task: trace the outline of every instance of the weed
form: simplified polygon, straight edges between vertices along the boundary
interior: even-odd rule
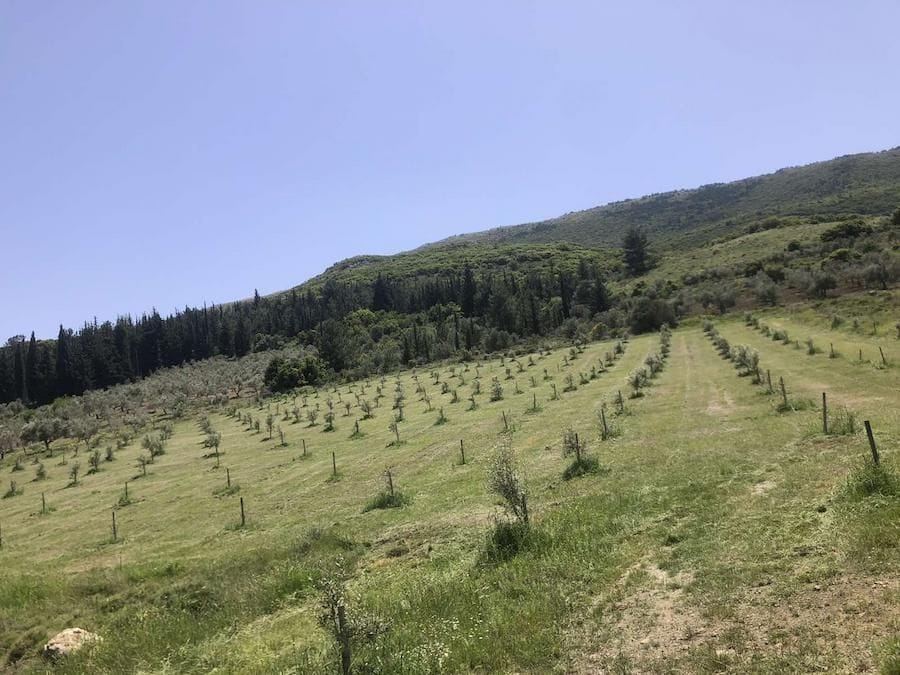
[[[845,491],[848,496],[857,499],[878,495],[885,496],[897,496],[900,492],[900,479],[894,471],[883,463],[876,464],[869,457],[854,467],[847,480]]]

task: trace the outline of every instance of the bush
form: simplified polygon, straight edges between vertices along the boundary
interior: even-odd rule
[[[527,522],[514,522],[498,521],[489,533],[486,540],[484,557],[487,562],[495,563],[509,560],[527,547],[532,536],[532,530]]]
[[[862,235],[872,233],[872,228],[859,221],[849,221],[833,226],[822,233],[820,238],[823,242],[827,242],[845,239],[851,239]]]
[[[568,481],[574,478],[589,474],[594,474],[599,473],[600,468],[598,460],[594,457],[583,455],[581,457],[577,457],[565,470],[562,475],[563,479]]]
[[[363,513],[378,509],[399,508],[411,503],[411,499],[402,492],[396,491],[392,493],[388,491],[383,491],[368,501],[363,509]]]

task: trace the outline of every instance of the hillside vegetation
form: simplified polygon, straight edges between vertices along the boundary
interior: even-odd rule
[[[639,199],[566,216],[556,224],[508,228],[441,243],[392,256],[360,256],[339,263],[290,291],[214,307],[188,308],[164,318],[157,312],[100,323],[95,320],[76,330],[60,327],[56,341],[16,335],[0,348],[0,402],[20,401],[31,406],[51,403],[56,398],[137,380],[158,370],[215,357],[235,358],[292,345],[317,353],[326,373],[355,377],[450,357],[466,357],[554,337],[598,337],[650,330],[701,311],[777,301],[778,297],[810,296],[868,288],[885,288],[900,278],[897,254],[900,216],[892,217],[900,201],[900,149],[842,158],[743,181]],[[639,225],[650,246],[645,263],[634,269],[618,250],[628,229]]]
[[[712,184],[693,189],[656,194],[571,213],[545,221],[507,227],[455,237],[450,240],[483,243],[532,243],[564,241],[590,246],[618,246],[629,227],[642,226],[651,237],[668,246],[689,247],[698,245],[713,238],[731,234],[742,225],[774,216],[820,216],[826,218],[850,214],[881,215],[889,213],[900,204],[900,147],[885,151],[851,155],[803,166],[782,169],[774,173],[727,183]]]
[[[634,338],[441,365],[268,398],[218,397],[179,417],[144,402],[139,430],[126,439],[107,424],[87,446],[63,439],[6,456],[0,474],[16,483],[1,501],[0,649],[11,671],[44,672],[39,646],[58,629],[79,624],[102,635],[103,643],[54,667],[58,672],[340,672],[339,641],[327,616],[339,604],[359,631],[347,633],[355,672],[722,672],[895,671],[900,660],[900,484],[898,478],[900,343],[891,326],[865,326],[857,317],[896,316],[898,296],[890,292],[717,322]],[[489,488],[503,452],[511,450],[529,515],[526,524]],[[881,452],[881,466],[873,466],[861,421],[870,420]],[[821,392],[828,394],[828,433],[822,431]],[[92,471],[90,446],[102,457]]]

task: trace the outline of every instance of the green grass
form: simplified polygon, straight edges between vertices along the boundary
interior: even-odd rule
[[[137,444],[118,450],[116,460],[70,489],[60,447],[38,489],[26,473],[11,474],[12,457],[0,464],[0,477],[23,476],[24,494],[1,501],[0,662],[25,672],[43,672],[39,646],[57,631],[74,624],[102,634],[102,646],[59,667],[62,672],[334,672],[334,651],[319,623],[319,582],[337,571],[349,580],[351,612],[385,618],[391,627],[379,641],[355,644],[354,661],[373,672],[590,672],[627,669],[646,672],[842,671],[891,663],[900,615],[893,578],[900,559],[900,496],[879,491],[847,497],[845,485],[868,451],[864,436],[816,434],[819,409],[775,413],[776,396],[740,377],[696,328],[675,330],[666,367],[616,421],[616,435],[602,442],[597,411],[605,401],[610,419],[616,393],[660,343],[656,335],[636,337],[610,370],[564,393],[563,350],[537,357],[520,379],[521,395],[505,386],[502,401],[489,402],[491,377],[506,377],[499,360],[483,361],[477,409],[468,409],[475,368],[470,366],[456,404],[421,372],[433,409],[417,396],[412,371],[399,374],[406,394],[400,446],[388,426],[395,376],[386,376],[385,397],[371,419],[359,420],[362,437],[352,437],[359,410],[335,418],[336,432],[282,421],[287,447],[244,428],[237,419],[209,413],[221,441],[221,469],[204,459],[203,436],[193,419],[178,420],[166,453],[129,487],[130,504],[117,510],[120,541],[111,544],[110,513],[123,494],[123,483],[139,474]],[[762,367],[784,375],[792,396],[816,400],[824,384],[833,397],[874,424],[885,467],[896,468],[900,369],[863,368],[846,360],[804,355],[734,321],[718,326],[727,339],[759,349]],[[506,412],[529,491],[530,527],[511,525],[485,487],[485,472],[503,430],[501,411]],[[561,456],[563,431],[574,429],[603,470],[562,480],[571,459]],[[366,508],[384,487],[385,466],[409,499],[401,508]],[[578,369],[587,372],[613,345],[594,343],[578,356]],[[849,603],[859,610],[832,621],[832,608]],[[245,402],[241,410],[264,418],[268,410]],[[41,490],[55,510],[39,517]],[[244,498],[247,526],[240,529],[239,497]],[[239,493],[225,488],[226,466]],[[331,481],[333,451],[341,479]],[[460,464],[459,440],[465,443],[466,464]],[[441,379],[453,381],[448,366],[441,366]],[[441,406],[448,420],[434,425]]]

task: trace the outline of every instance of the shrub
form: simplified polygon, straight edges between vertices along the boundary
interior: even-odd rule
[[[859,221],[848,221],[834,226],[824,231],[820,237],[823,242],[828,242],[843,239],[852,239],[862,235],[872,233],[872,228]]]
[[[518,523],[525,524],[529,523],[529,516],[527,502],[528,494],[525,482],[519,471],[515,455],[509,437],[505,436],[496,450],[488,468],[487,483],[488,491],[502,499],[507,512],[511,514]]]
[[[532,532],[528,523],[516,522],[497,521],[487,536],[484,555],[486,562],[497,563],[509,560],[527,547],[532,536]]]
[[[364,513],[372,510],[392,508],[399,508],[410,503],[411,499],[406,495],[396,490],[393,494],[387,491],[383,491],[368,501],[363,510]]]
[[[574,478],[589,474],[593,474],[598,473],[600,468],[598,460],[594,457],[584,455],[575,459],[564,471],[562,475],[563,479],[568,481]]]

